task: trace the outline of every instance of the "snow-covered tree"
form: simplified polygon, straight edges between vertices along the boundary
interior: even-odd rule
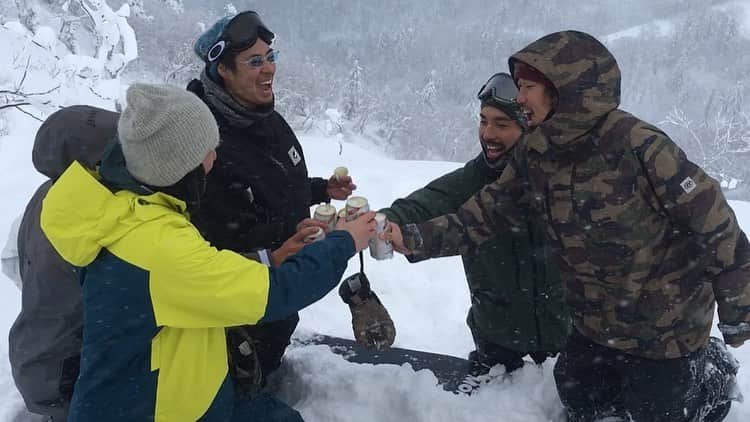
[[[353,121],[362,115],[362,108],[364,101],[364,70],[357,59],[354,60],[344,88],[343,115],[346,120]]]
[[[435,103],[437,100],[438,91],[437,70],[431,70],[424,86],[419,90],[417,94],[420,100],[421,104],[430,108],[433,109],[435,108]]]
[[[739,84],[728,92],[715,91],[707,100],[704,115],[699,119],[693,119],[678,107],[672,110],[664,121],[666,129],[671,132],[674,139],[683,147],[690,158],[720,182],[723,187],[728,190],[742,188],[743,193],[750,193],[750,169],[746,166],[750,158],[750,105],[747,101],[748,88]]]
[[[96,97],[98,101],[85,101],[102,107],[115,108],[122,89],[120,77],[127,64],[137,57],[137,44],[134,32],[127,20],[131,13],[127,3],[114,11],[105,0],[81,0],[60,5],[55,0],[47,3],[34,2],[33,6],[40,16],[45,16],[48,21],[37,21],[29,28],[28,20],[6,22],[1,29],[6,37],[15,40],[6,47],[6,61],[0,62],[1,73],[6,74],[7,78],[0,78],[0,109],[5,111],[16,110],[40,120],[61,106],[79,103],[85,98]],[[82,44],[75,52],[68,49],[64,39],[70,40],[71,32],[60,32],[66,19],[58,19],[62,13],[69,22],[79,19],[87,24],[79,26],[80,32],[73,37]],[[76,19],[77,12],[82,14]]]

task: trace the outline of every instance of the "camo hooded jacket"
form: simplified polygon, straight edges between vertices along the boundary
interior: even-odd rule
[[[718,303],[720,326],[727,342],[734,343],[750,338],[750,246],[716,181],[687,159],[682,150],[662,131],[619,109],[621,73],[612,54],[594,38],[581,32],[567,31],[547,35],[510,57],[511,72],[518,61],[535,67],[551,81],[559,94],[554,115],[527,136],[515,153],[514,159],[498,180],[475,195],[454,214],[439,217],[417,226],[404,227],[405,241],[417,258],[444,256],[470,251],[495,234],[515,230],[527,213],[543,222],[551,245],[556,249],[567,299],[576,329],[597,343],[645,358],[666,359],[683,356],[707,344],[714,311],[714,303]]]

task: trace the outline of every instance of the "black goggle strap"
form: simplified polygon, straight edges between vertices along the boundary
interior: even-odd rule
[[[275,35],[265,26],[256,12],[252,11],[247,11],[239,14],[232,18],[224,29],[219,39],[209,50],[207,56],[208,62],[214,62],[218,60],[228,48],[240,50],[250,46],[256,42],[259,37],[267,41],[271,41]]]

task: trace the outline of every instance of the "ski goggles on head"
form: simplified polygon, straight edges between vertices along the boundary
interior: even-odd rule
[[[511,76],[507,73],[496,73],[481,87],[476,97],[481,101],[491,100],[503,106],[512,106],[516,104],[516,98],[518,91],[517,87]]]
[[[259,15],[253,11],[247,11],[239,14],[232,18],[227,24],[220,36],[218,41],[209,49],[207,56],[208,62],[214,62],[220,59],[224,55],[226,51],[241,51],[252,46],[259,38],[270,45],[275,36],[262,22]]]

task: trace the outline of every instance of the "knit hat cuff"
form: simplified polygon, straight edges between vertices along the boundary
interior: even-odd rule
[[[550,87],[554,87],[552,83],[541,72],[527,64],[521,62],[517,62],[514,68],[513,77],[517,84],[519,79],[523,79],[539,83]]]

